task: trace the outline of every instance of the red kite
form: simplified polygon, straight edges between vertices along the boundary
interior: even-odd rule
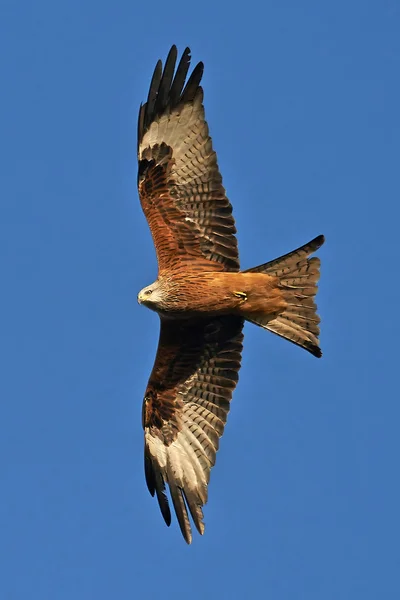
[[[324,243],[322,235],[287,255],[246,271],[240,271],[236,232],[231,204],[226,196],[204,113],[202,86],[203,63],[198,63],[185,84],[190,62],[190,49],[186,48],[175,71],[177,48],[172,46],[163,69],[160,60],[155,67],[146,103],[140,106],[138,125],[138,187],[141,204],[152,234],[158,261],[158,277],[155,283],[143,289],[138,296],[138,301],[159,314],[161,323],[160,338],[155,362],[144,397],[143,422],[145,441],[145,476],[151,496],[156,494],[165,522],[170,525],[171,516],[166,490],[167,483],[180,527],[187,544],[192,540],[188,509],[199,534],[204,532],[202,507],[207,501],[207,488],[211,469],[215,462],[220,437],[223,433],[233,392],[237,383],[241,360],[244,320],[249,321],[281,336],[320,358],[318,317],[314,300],[317,290],[320,259],[308,257]]]

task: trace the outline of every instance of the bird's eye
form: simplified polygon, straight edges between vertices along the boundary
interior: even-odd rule
[[[152,294],[152,290],[146,290],[145,295],[149,296],[150,295]]]

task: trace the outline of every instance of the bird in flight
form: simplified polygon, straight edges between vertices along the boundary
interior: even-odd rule
[[[240,270],[236,231],[231,205],[226,195],[204,112],[202,86],[203,63],[198,63],[187,80],[190,63],[190,49],[186,48],[177,66],[177,47],[172,46],[164,66],[158,60],[150,85],[147,100],[140,108],[138,122],[138,187],[141,205],[152,234],[158,261],[157,281],[138,292],[138,302],[158,313],[160,318],[160,336],[155,362],[144,397],[142,415],[145,443],[145,477],[151,496],[156,495],[165,522],[170,526],[171,514],[166,492],[167,483],[182,534],[187,543],[193,541],[189,513],[200,535],[204,532],[202,507],[207,501],[209,476],[226,422],[232,396],[237,383],[241,360],[244,321],[249,321],[298,345],[317,357],[321,356],[319,341],[319,321],[315,301],[320,263],[318,258],[309,256],[325,242],[322,235],[284,256],[245,271]]]

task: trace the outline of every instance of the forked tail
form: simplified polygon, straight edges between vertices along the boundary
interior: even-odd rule
[[[320,235],[305,245],[277,259],[246,271],[251,272],[265,273],[280,278],[279,287],[287,304],[286,308],[277,316],[271,319],[271,315],[265,314],[252,314],[247,317],[248,320],[304,348],[315,356],[320,357],[322,353],[319,344],[319,325],[320,319],[316,312],[315,296],[317,292],[317,284],[320,274],[320,259],[316,257],[309,258],[310,254],[316,251],[324,242],[324,236]]]

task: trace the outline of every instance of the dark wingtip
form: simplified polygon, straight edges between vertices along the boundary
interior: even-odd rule
[[[165,489],[165,485],[163,483],[163,489],[158,489],[158,487],[156,491],[157,493],[157,497],[160,509],[165,522],[168,527],[171,525],[171,513]]]
[[[310,242],[310,246],[311,244],[315,250],[316,250],[322,246],[324,244],[325,240],[325,236],[321,234],[315,238]]]
[[[318,358],[321,358],[322,356],[322,351],[320,347],[310,342],[304,344],[304,348],[308,351],[314,356]]]
[[[147,455],[147,451],[145,450],[144,460],[145,474],[146,483],[149,491],[152,497],[153,496],[154,498],[156,488],[155,485],[155,481],[154,472],[151,461],[150,457]]]
[[[204,70],[204,62],[199,62],[195,67],[192,72],[181,95],[181,102],[192,102],[200,85]]]
[[[190,65],[191,57],[190,47],[186,47],[182,55],[177,68],[175,71],[175,67],[177,56],[177,46],[172,44],[163,69],[162,60],[158,61],[154,70],[150,86],[147,100],[139,112],[138,127],[138,146],[149,128],[154,119],[161,115],[165,110],[173,108],[181,102],[192,102],[199,89],[204,67],[203,63],[199,62],[193,70],[185,86],[186,79]]]

